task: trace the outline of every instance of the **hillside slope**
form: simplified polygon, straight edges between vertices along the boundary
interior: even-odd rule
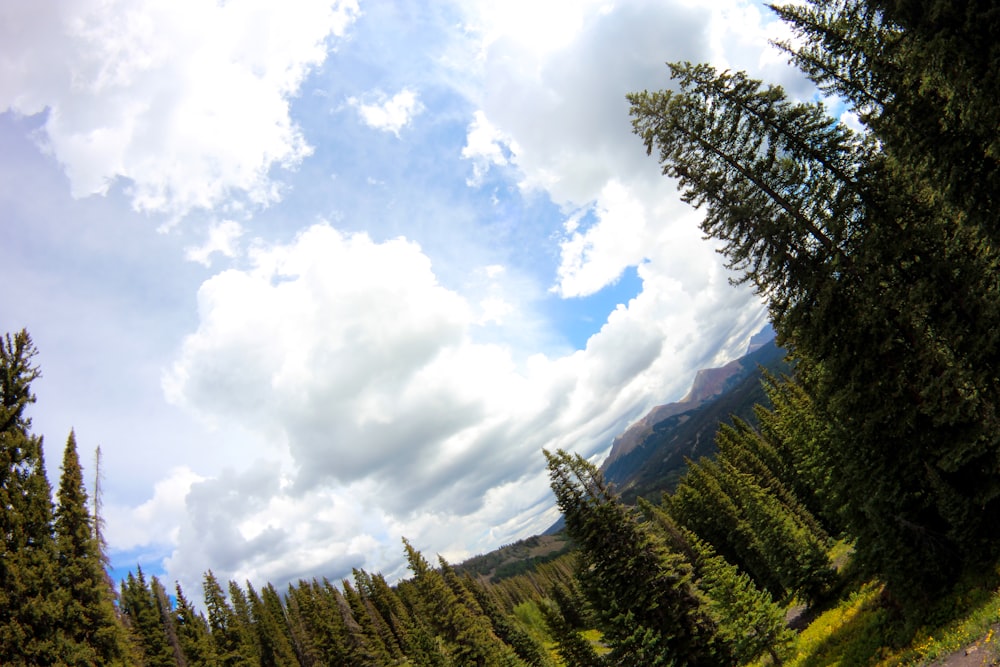
[[[656,501],[664,491],[671,491],[686,467],[685,460],[713,454],[715,450],[714,437],[720,423],[728,422],[733,415],[754,422],[753,405],[767,402],[761,383],[762,368],[774,374],[788,373],[791,369],[785,359],[785,352],[771,341],[742,358],[721,368],[700,372],[691,391],[682,401],[657,408],[619,438],[624,441],[626,436],[635,440],[627,450],[620,446],[617,455],[614,449],[601,469],[607,480],[612,483],[625,502],[633,504],[639,495]]]

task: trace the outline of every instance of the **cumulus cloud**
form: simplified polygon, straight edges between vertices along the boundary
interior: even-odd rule
[[[367,97],[374,98],[375,102],[366,102],[358,98],[352,97],[348,99],[348,104],[356,108],[363,122],[374,129],[391,133],[398,137],[401,130],[409,125],[414,117],[423,111],[423,105],[419,102],[416,92],[405,88],[390,98],[380,91],[371,94]]]
[[[600,192],[595,215],[598,221],[580,233],[578,217],[571,217],[565,227],[569,235],[560,242],[561,261],[554,290],[564,297],[589,296],[620,277],[625,267],[639,264],[651,250],[643,241],[648,238],[646,212],[642,201],[635,197],[624,184],[612,178]]]
[[[228,258],[236,257],[239,251],[238,242],[245,230],[238,222],[231,220],[213,222],[208,229],[206,241],[200,246],[186,247],[185,256],[188,260],[197,262],[207,267],[211,265],[211,256],[217,253]]]
[[[793,88],[803,88],[803,77],[784,64],[785,59],[766,39],[785,35],[779,23],[751,1],[677,2],[579,3],[565,11],[557,37],[547,41],[543,32],[522,31],[517,26],[528,22],[527,8],[515,3],[499,7],[470,4],[468,23],[483,27],[476,66],[481,69],[484,84],[466,148],[477,160],[471,182],[477,183],[487,167],[502,158],[516,170],[522,190],[544,192],[571,214],[560,244],[561,261],[553,291],[564,297],[587,296],[615,282],[625,269],[661,253],[678,254],[662,245],[691,241],[684,250],[704,263],[703,273],[718,262],[710,245],[677,230],[678,225],[692,223],[686,207],[631,131],[626,93],[670,86],[665,61],[710,61],[721,67],[741,68]],[[676,276],[681,274],[663,262],[656,265]],[[516,146],[517,151],[501,152],[503,145]]]
[[[36,2],[9,2],[0,7],[0,109],[27,115],[47,113],[38,139],[63,166],[75,197],[104,193],[122,178],[136,210],[181,215],[195,208],[213,208],[230,196],[241,196],[258,205],[277,200],[280,188],[270,175],[273,166],[292,168],[312,150],[289,114],[289,102],[310,70],[325,61],[329,38],[343,35],[359,13],[356,1],[302,0],[277,6],[264,0],[230,3],[147,0],[40,0]]]
[[[614,312],[585,348],[564,356],[526,355],[506,345],[477,341],[482,314],[461,295],[439,285],[429,260],[418,245],[400,238],[377,243],[364,234],[345,234],[327,225],[315,225],[287,244],[254,247],[249,269],[223,271],[204,283],[199,293],[199,328],[185,339],[175,363],[163,378],[170,399],[219,422],[235,423],[268,435],[277,462],[251,462],[248,468],[192,484],[176,551],[166,563],[174,576],[190,577],[210,566],[221,572],[276,581],[352,565],[380,569],[399,563],[398,538],[401,534],[457,559],[496,545],[490,539],[541,530],[553,520],[540,449],[564,447],[590,455],[605,451],[614,435],[659,397],[683,394],[692,369],[738,351],[759,321],[747,308],[747,295],[720,289],[721,270],[693,285],[664,281],[656,266],[640,266],[641,278],[655,283]],[[483,272],[502,274],[494,265]]]
[[[474,120],[468,125],[466,144],[463,148],[461,154],[462,158],[472,161],[473,165],[473,174],[466,182],[471,187],[479,186],[492,166],[506,166],[509,162],[508,156],[517,152],[516,145],[490,122],[482,110],[477,110],[474,115]]]
[[[118,503],[106,503],[103,508],[106,521],[106,539],[119,550],[126,550],[141,546],[154,544],[159,545],[175,544],[179,537],[180,527],[185,520],[186,497],[191,487],[205,479],[183,465],[170,471],[166,477],[155,484],[152,497],[134,508]]]
[[[605,452],[614,436],[653,405],[683,395],[695,370],[736,357],[764,320],[763,309],[747,288],[732,289],[711,244],[701,239],[697,220],[630,131],[625,93],[668,85],[663,60],[716,58],[729,42],[716,38],[734,20],[713,5],[636,2],[614,4],[573,2],[463,4],[469,29],[490,25],[457,66],[470,68],[462,82],[465,144],[458,156],[473,166],[467,185],[480,186],[491,169],[527,198],[540,193],[562,209],[564,226],[532,235],[554,259],[553,292],[564,299],[593,296],[635,265],[643,289],[611,312],[583,349],[557,353],[517,327],[530,318],[531,304],[499,286],[520,269],[504,255],[490,255],[474,289],[444,286],[424,249],[408,238],[380,240],[315,224],[287,243],[256,242],[238,268],[219,271],[198,290],[198,327],[185,338],[162,382],[167,397],[217,425],[239,425],[273,447],[233,452],[234,469],[187,478],[176,474],[148,510],[177,547],[166,563],[172,577],[195,582],[209,566],[223,578],[281,582],[301,576],[346,574],[353,565],[390,571],[401,566],[398,536],[406,534],[418,547],[456,560],[545,527],[555,519],[539,449],[563,447],[591,457]],[[45,136],[80,194],[99,190],[119,175],[132,179],[136,207],[151,210],[211,205],[233,189],[265,202],[277,195],[267,168],[300,160],[307,149],[300,131],[287,121],[287,100],[321,55],[299,54],[284,70],[263,62],[249,72],[276,72],[279,94],[248,114],[276,122],[258,139],[247,126],[238,132],[252,143],[245,153],[205,152],[149,144],[169,126],[165,141],[187,136],[162,118],[197,119],[215,90],[157,107],[160,98],[134,83],[154,69],[170,91],[184,68],[145,50],[139,13],[116,49],[137,57],[104,60],[121,65],[89,75],[125,102],[107,127],[74,110],[76,124],[107,132],[79,155],[57,140],[69,109],[60,85],[32,100],[7,90],[0,98],[23,113],[49,106]],[[378,92],[349,100],[365,124],[397,136],[423,108],[416,93],[405,87],[392,97]],[[240,253],[238,227],[221,223],[187,256],[200,262]],[[729,53],[727,63],[771,67],[759,43]],[[343,26],[309,29],[306,44],[342,33],[357,10],[342,3]],[[30,65],[59,71],[66,46]],[[150,164],[133,161],[140,138]],[[233,10],[230,3],[205,9],[211,17]],[[144,535],[121,536],[121,545],[139,544]],[[78,99],[100,111],[83,91]],[[225,39],[219,50],[235,52]],[[372,177],[372,185],[394,186]]]

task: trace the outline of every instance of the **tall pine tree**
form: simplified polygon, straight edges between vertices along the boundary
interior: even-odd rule
[[[580,568],[577,575],[583,591],[594,610],[605,641],[613,649],[610,658],[613,664],[640,667],[659,665],[711,665],[730,664],[733,660],[732,646],[723,638],[701,595],[694,587],[690,565],[683,556],[666,548],[662,541],[611,493],[596,468],[581,457],[560,451],[554,454],[546,452],[552,489],[565,519],[567,531],[580,548]]]
[[[53,514],[51,490],[45,471],[41,438],[30,434],[31,420],[25,409],[36,400],[30,384],[41,375],[34,361],[37,351],[28,333],[23,330],[13,335],[7,334],[0,338],[0,664],[11,665],[54,664],[60,660],[56,631],[60,625],[57,593],[56,551],[52,528]]]
[[[93,520],[90,514],[77,449],[75,434],[71,431],[67,441],[63,459],[55,521],[56,544],[58,557],[61,656],[68,665],[112,664],[125,660],[128,652],[127,636],[115,612],[113,591],[108,585],[108,578],[104,569]]]
[[[721,241],[730,265],[766,297],[781,342],[795,351],[799,376],[823,413],[838,425],[828,451],[828,463],[846,527],[856,539],[858,561],[887,580],[892,591],[914,604],[954,581],[962,571],[996,555],[1000,513],[1000,381],[993,370],[1000,364],[1000,261],[984,221],[950,202],[943,185],[923,179],[927,175],[884,148],[880,126],[872,133],[858,135],[829,117],[822,105],[792,103],[779,87],[767,87],[741,73],[719,73],[707,65],[670,65],[679,90],[631,95],[633,125],[651,154],[655,149],[666,175],[678,178],[684,200],[706,210],[702,230]],[[876,114],[884,70],[912,63],[892,59],[894,32],[869,22],[870,33],[849,68],[835,71],[872,94]],[[851,23],[835,11],[827,27],[838,30]],[[861,3],[841,2],[834,7],[858,8]]]

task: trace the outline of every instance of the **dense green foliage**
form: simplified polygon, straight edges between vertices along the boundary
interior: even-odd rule
[[[109,588],[98,541],[90,513],[76,446],[75,434],[71,432],[65,448],[54,523],[58,566],[58,589],[56,600],[61,616],[59,624],[62,630],[60,655],[69,664],[110,664],[125,659],[128,652],[126,635],[117,617],[114,602],[114,592]]]
[[[643,666],[678,664],[701,665],[729,664],[733,661],[732,646],[724,640],[704,600],[693,584],[690,564],[679,554],[673,551],[610,492],[596,468],[580,457],[561,452],[553,454],[546,452],[553,491],[566,521],[566,529],[579,546],[579,565],[577,578],[584,595],[593,609],[598,626],[611,649],[610,664]]]
[[[703,65],[671,64],[677,90],[630,95],[634,127],[650,153],[656,152],[666,175],[679,179],[683,199],[705,210],[703,231],[721,241],[730,266],[766,296],[780,341],[795,353],[799,380],[810,398],[816,419],[830,422],[818,471],[825,486],[818,490],[856,544],[857,559],[913,610],[953,584],[961,574],[996,559],[1000,521],[1000,378],[996,374],[1000,351],[1000,258],[996,246],[996,61],[946,62],[948,45],[979,29],[973,15],[995,22],[995,10],[968,5],[964,16],[930,2],[895,3],[887,16],[874,1],[815,2],[779,11],[803,37],[803,47],[787,47],[798,64],[820,85],[852,103],[868,130],[859,135],[829,116],[822,105],[793,102],[779,88]],[[938,36],[915,7],[962,19]]]
[[[0,665],[62,664],[67,665],[117,664],[127,660],[129,653],[126,635],[113,606],[114,593],[104,572],[100,544],[88,506],[73,433],[69,436],[65,450],[57,504],[53,507],[51,487],[46,476],[41,438],[32,434],[26,408],[35,401],[30,384],[41,375],[33,360],[38,352],[26,331],[0,338],[0,529]]]

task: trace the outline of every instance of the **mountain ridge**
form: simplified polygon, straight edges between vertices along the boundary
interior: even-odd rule
[[[701,377],[712,381],[700,392],[713,393],[698,404],[677,402],[673,414],[652,424],[651,428],[631,450],[613,459],[609,456],[600,470],[626,503],[633,503],[640,496],[656,499],[666,491],[671,491],[687,466],[685,461],[711,455],[715,450],[715,434],[720,424],[729,422],[734,416],[755,424],[754,405],[768,403],[761,381],[765,371],[778,375],[791,372],[791,366],[785,358],[785,353],[772,339],[739,359],[718,369],[709,369]]]

